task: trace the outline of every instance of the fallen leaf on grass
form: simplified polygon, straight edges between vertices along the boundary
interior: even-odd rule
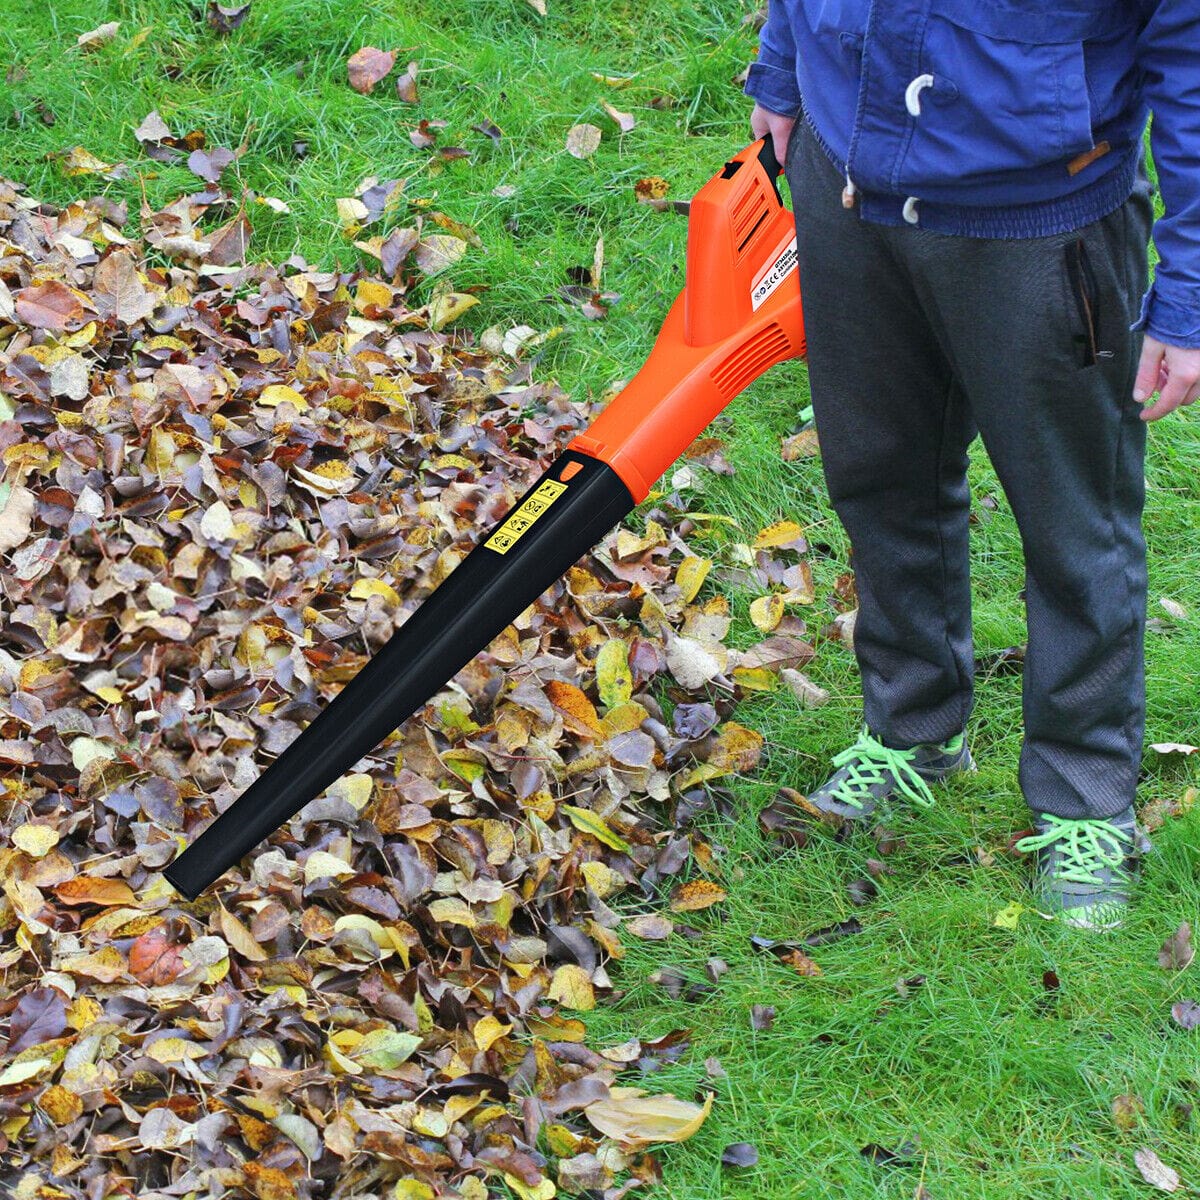
[[[721,1155],[722,1166],[743,1168],[757,1165],[759,1158],[758,1152],[755,1146],[749,1143],[733,1143],[726,1146]]]
[[[1179,1173],[1162,1162],[1155,1152],[1147,1148],[1139,1148],[1134,1155],[1134,1161],[1143,1179],[1149,1184],[1159,1190],[1170,1193],[1177,1192],[1183,1184]]]
[[[636,120],[632,114],[619,111],[606,101],[602,101],[602,106],[608,114],[617,124],[623,133],[630,132],[636,125]]]
[[[1011,930],[1017,930],[1021,915],[1028,910],[1026,906],[1014,901],[996,913],[992,923],[994,927]]]
[[[769,1031],[774,1024],[776,1013],[774,1006],[766,1005],[753,1005],[751,1011],[751,1026],[756,1031]]]
[[[693,1136],[699,1129],[711,1110],[716,1093],[709,1092],[703,1105],[677,1099],[673,1094],[648,1095],[640,1088],[612,1088],[608,1099],[586,1106],[584,1115],[597,1130],[615,1139],[628,1148],[640,1148],[654,1144],[682,1142]]]
[[[112,21],[103,24],[94,29],[79,35],[76,44],[80,49],[89,50],[97,48],[113,40],[119,31],[120,22]]]
[[[599,147],[602,136],[601,130],[596,126],[589,124],[579,124],[574,126],[569,130],[566,140],[566,150],[573,156],[579,159],[585,159],[591,157]]]
[[[918,1150],[916,1143],[912,1141],[905,1141],[892,1150],[875,1143],[870,1143],[861,1147],[860,1154],[870,1163],[879,1166],[906,1168],[916,1165]]]
[[[1200,1026],[1200,1004],[1191,1000],[1180,1000],[1173,1005],[1171,1011],[1172,1017],[1179,1026],[1188,1031],[1194,1030]]]
[[[249,15],[251,7],[251,0],[239,5],[223,5],[214,0],[209,0],[207,11],[207,23],[218,35],[227,35],[239,28]]]
[[[727,899],[728,893],[718,885],[706,880],[695,880],[678,886],[672,893],[670,907],[672,912],[686,912],[702,910]]]
[[[384,51],[372,46],[365,46],[354,53],[347,62],[348,79],[351,87],[361,94],[369,94],[379,82],[389,74],[395,63],[396,51]]]
[[[1191,939],[1191,930],[1188,921],[1183,921],[1178,928],[1163,944],[1158,953],[1158,963],[1163,970],[1178,971],[1190,966],[1195,954]]]
[[[643,914],[627,921],[625,927],[634,936],[644,940],[659,941],[666,940],[674,930],[674,924],[669,919],[657,914]]]
[[[1126,1093],[1118,1095],[1112,1100],[1111,1109],[1114,1123],[1122,1132],[1128,1132],[1134,1128],[1138,1122],[1144,1115],[1144,1107],[1140,1098],[1135,1095]]]
[[[413,104],[418,103],[419,95],[416,81],[419,67],[417,62],[410,62],[405,72],[398,77],[396,86],[398,95],[402,102]]]
[[[1200,747],[1188,744],[1170,742],[1151,744],[1149,748],[1162,755],[1176,755],[1189,756],[1200,752]]]

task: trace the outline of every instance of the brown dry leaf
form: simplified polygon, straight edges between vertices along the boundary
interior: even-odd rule
[[[1149,1184],[1158,1190],[1170,1193],[1178,1191],[1182,1185],[1182,1180],[1178,1172],[1163,1163],[1155,1152],[1147,1148],[1139,1148],[1134,1155],[1134,1161],[1143,1179]]]
[[[57,280],[52,280],[34,286],[26,287],[15,293],[15,311],[19,319],[34,328],[62,332],[79,326],[85,315],[84,303],[77,292]]]
[[[817,977],[823,974],[821,967],[810,957],[799,949],[794,949],[781,956],[780,960],[795,969],[802,977]]]
[[[618,1141],[627,1148],[641,1148],[653,1144],[683,1142],[697,1132],[711,1111],[715,1093],[709,1092],[703,1106],[676,1099],[673,1094],[649,1095],[639,1088],[612,1088],[609,1098],[586,1106],[583,1112],[591,1124],[600,1132]]]
[[[1191,930],[1188,921],[1183,921],[1178,928],[1163,944],[1158,955],[1158,963],[1163,970],[1174,971],[1183,970],[1191,964],[1195,953],[1191,938]]]
[[[1133,1129],[1144,1114],[1144,1106],[1140,1098],[1131,1094],[1121,1094],[1113,1098],[1111,1109],[1115,1125],[1123,1132],[1128,1132]]]
[[[369,94],[377,84],[390,73],[395,63],[396,51],[384,51],[371,46],[366,46],[355,52],[347,62],[348,79],[351,87],[362,94]]]
[[[573,156],[579,159],[585,159],[591,157],[599,147],[602,137],[601,129],[593,125],[585,123],[573,126],[568,133],[566,141],[566,150]]]
[[[416,80],[419,68],[418,62],[409,62],[405,72],[397,78],[397,92],[400,99],[405,103],[416,104],[419,100],[419,94]]]
[[[687,912],[696,911],[710,907],[728,898],[728,893],[718,885],[706,880],[694,880],[676,887],[671,894],[670,910],[674,912]]]
[[[669,919],[657,914],[643,914],[625,921],[625,929],[635,937],[644,940],[660,941],[668,939],[674,930],[674,923]]]
[[[30,533],[36,506],[36,498],[28,488],[0,483],[0,553],[10,551],[21,545]]]
[[[632,114],[620,111],[606,101],[602,101],[602,106],[608,114],[617,124],[623,133],[630,132],[636,125],[636,120]]]
[[[670,186],[667,180],[660,176],[651,176],[638,179],[634,184],[635,195],[639,203],[648,203],[652,201],[660,201],[664,199]]]
[[[813,427],[799,432],[784,439],[781,446],[781,459],[786,462],[809,458],[819,457],[820,450],[817,432]]]
[[[76,44],[81,49],[88,50],[97,48],[112,41],[116,36],[120,27],[120,22],[112,21],[103,24],[78,36]]]
[[[137,896],[126,882],[120,878],[79,875],[66,880],[53,887],[54,892],[63,903],[70,905],[92,904],[105,907],[121,905],[137,905]]]
[[[553,707],[561,713],[568,727],[578,735],[589,738],[598,738],[603,736],[603,729],[594,705],[578,686],[558,680],[549,680],[545,687],[545,695]]]

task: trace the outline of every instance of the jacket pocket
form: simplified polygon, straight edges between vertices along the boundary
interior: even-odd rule
[[[903,173],[919,179],[975,178],[1062,162],[1093,148],[1092,117],[1085,72],[1084,42],[1113,29],[1117,5],[1078,0],[1075,7],[1018,0],[1003,6],[971,0],[934,0],[925,33],[921,69],[934,77],[929,109],[917,118]]]

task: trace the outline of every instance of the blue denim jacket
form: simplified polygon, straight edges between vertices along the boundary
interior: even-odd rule
[[[1176,346],[1200,347],[1200,0],[884,0],[771,0],[757,60],[750,68],[745,90],[768,110],[787,115],[803,115],[857,199],[861,219],[984,238],[1041,236],[1081,227],[1120,206],[1133,187],[1148,110],[1154,111],[1150,140],[1166,212],[1153,231],[1160,261],[1136,326]]]

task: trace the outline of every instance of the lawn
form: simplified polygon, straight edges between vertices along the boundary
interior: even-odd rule
[[[856,731],[860,703],[851,652],[826,639],[807,674],[831,695],[824,707],[802,710],[787,690],[742,704],[737,718],[763,733],[769,748],[759,772],[729,788],[734,819],[704,817],[706,833],[722,848],[729,901],[691,919],[700,936],[627,943],[626,958],[610,966],[619,994],[587,1017],[591,1045],[691,1029],[689,1051],[652,1076],[654,1090],[719,1094],[711,1116],[693,1140],[662,1150],[662,1195],[676,1198],[929,1197],[940,1199],[1148,1195],[1133,1153],[1146,1146],[1200,1188],[1200,1036],[1171,1021],[1173,1003],[1200,995],[1195,966],[1174,974],[1158,967],[1158,948],[1183,920],[1200,921],[1200,807],[1164,823],[1128,926],[1107,938],[1070,932],[1026,909],[1009,929],[994,920],[1014,903],[1030,905],[1023,866],[1002,851],[1028,818],[1014,781],[1020,741],[1020,675],[982,668],[971,735],[980,773],[947,786],[933,811],[895,823],[902,840],[868,905],[854,905],[846,885],[865,876],[874,843],[813,838],[803,850],[783,851],[760,832],[756,816],[780,784],[806,791]],[[197,184],[184,166],[152,163],[141,154],[133,130],[155,108],[175,133],[203,129],[210,146],[245,147],[236,169],[243,185],[291,210],[252,205],[251,257],[282,260],[296,253],[324,267],[360,261],[336,208],[366,177],[403,178],[412,210],[435,207],[477,231],[480,241],[454,269],[454,284],[479,296],[463,325],[560,329],[542,345],[533,370],[580,397],[599,397],[640,365],[681,281],[686,219],[635,202],[634,182],[657,174],[684,200],[746,139],[749,104],[736,81],[756,44],[751,0],[549,0],[544,18],[525,0],[449,0],[341,5],[322,0],[256,0],[242,26],[218,38],[189,3],[61,0],[44,6],[3,4],[0,173],[54,203],[97,192],[158,206]],[[732,517],[740,533],[712,535],[713,557],[775,519],[799,521],[810,543],[818,600],[805,616],[814,632],[833,618],[833,582],[848,569],[846,542],[826,503],[818,459],[782,462],[779,447],[807,403],[804,367],[791,363],[750,387],[715,424],[735,473],[692,472],[691,508]],[[1147,743],[1200,743],[1199,425],[1191,410],[1154,424],[1149,440],[1147,526],[1151,557]],[[976,642],[984,658],[1024,640],[1017,530],[993,474],[978,453],[972,471]],[[416,105],[399,100],[391,77],[366,96],[346,86],[346,59],[364,44],[399,50],[398,64],[418,63]],[[863,930],[812,951],[823,973],[807,978],[750,945],[752,936],[789,940],[853,917]],[[1193,759],[1147,751],[1139,801],[1179,800],[1200,778]],[[592,321],[559,294],[604,238],[603,288],[618,295],[605,319]],[[122,180],[65,175],[57,155],[77,145],[108,163],[136,164]],[[465,148],[469,156],[445,158],[416,147],[408,135],[421,119],[437,121],[437,146]],[[568,130],[582,122],[603,130],[600,148],[585,160],[565,152]],[[732,592],[738,645],[758,640],[747,613],[754,593]],[[737,1141],[757,1146],[758,1166],[722,1168],[722,1148]],[[74,49],[78,34],[119,20],[117,37],[89,53]],[[714,987],[688,991],[714,957],[729,965]],[[752,1027],[754,1005],[774,1008],[769,1028]],[[637,119],[623,134],[603,102]],[[503,133],[497,140],[471,128],[487,119]]]

